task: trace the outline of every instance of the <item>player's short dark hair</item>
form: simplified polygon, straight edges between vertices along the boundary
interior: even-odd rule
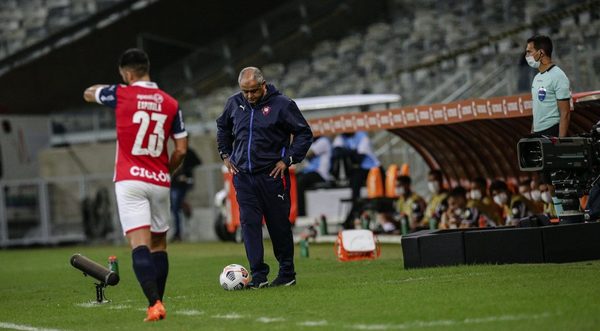
[[[531,185],[532,179],[530,178],[525,179],[520,181],[518,186],[525,186],[530,187]]]
[[[543,35],[534,35],[527,40],[527,43],[533,43],[534,48],[537,50],[542,49],[547,56],[550,57],[552,56],[553,46],[551,39],[547,36]]]
[[[432,169],[431,171],[430,169],[429,175],[434,177],[436,181],[442,182],[443,180],[443,173],[438,169]]]
[[[491,192],[496,191],[504,191],[508,192],[508,187],[506,183],[504,181],[500,180],[494,180],[491,184],[489,188],[490,193]]]
[[[465,198],[466,200],[466,196],[467,192],[465,188],[461,186],[456,186],[449,192],[448,197],[459,198]]]
[[[472,182],[481,187],[485,189],[486,187],[487,189],[487,180],[483,177],[477,177],[473,179],[472,178]]]
[[[137,75],[142,76],[149,72],[150,64],[148,56],[142,49],[132,48],[125,51],[121,56],[119,60],[119,68],[131,70]]]
[[[412,181],[411,178],[411,177],[403,175],[402,175],[398,177],[398,182],[399,184],[410,185]]]

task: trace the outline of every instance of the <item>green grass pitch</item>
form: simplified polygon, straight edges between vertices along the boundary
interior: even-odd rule
[[[467,266],[404,270],[400,245],[383,245],[380,260],[339,263],[335,258],[332,245],[311,245],[309,258],[296,257],[298,286],[292,287],[227,292],[218,285],[218,276],[224,266],[233,262],[248,266],[242,245],[230,243],[204,243],[200,244],[178,244],[169,246],[170,272],[166,294],[167,319],[156,323],[144,323],[146,301],[133,274],[129,249],[125,246],[75,247],[0,250],[0,329],[39,330],[329,330],[600,330],[600,261],[563,264],[497,265]],[[90,305],[95,297],[93,280],[69,265],[69,257],[77,251],[105,265],[109,255],[118,255],[121,281],[116,287],[109,287],[106,293],[111,302],[103,305]],[[270,281],[275,277],[277,266],[267,240],[266,245],[266,259],[272,270]]]

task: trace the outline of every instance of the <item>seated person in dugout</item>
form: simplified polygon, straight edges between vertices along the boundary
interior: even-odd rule
[[[411,185],[412,179],[408,176],[398,176],[398,192],[397,190],[398,199],[396,205],[396,210],[399,214],[401,218],[405,218],[411,231],[414,231],[423,228],[420,224],[423,218],[426,207],[425,200],[418,194],[412,191]]]
[[[534,214],[538,214],[542,212],[542,204],[536,203],[533,199],[531,186],[532,180],[531,178],[527,178],[519,181],[518,188],[519,194],[525,198],[524,200],[527,205],[527,208],[533,212]]]
[[[443,210],[442,203],[447,197],[448,191],[444,188],[443,181],[443,173],[438,169],[434,169],[429,172],[428,177],[428,189],[432,195],[427,204],[423,219],[421,222],[420,226],[424,228],[436,228],[440,221]]]
[[[467,190],[460,186],[457,186],[449,192],[447,199],[447,208],[442,215],[439,227],[441,229],[450,229],[476,227],[482,227],[495,226],[495,223],[483,214],[476,208],[472,207],[471,208],[467,207]]]
[[[496,224],[503,224],[500,206],[496,205],[490,197],[488,193],[487,180],[482,177],[476,177],[470,181],[470,190],[468,193],[468,197],[467,208],[475,208],[485,215]]]
[[[540,196],[542,203],[542,213],[552,219],[558,217],[555,208],[552,197],[554,194],[552,185],[548,185],[546,182],[542,181],[539,185]]]
[[[319,183],[326,183],[332,180],[334,178],[330,175],[332,151],[331,142],[327,136],[322,136],[314,140],[305,158],[305,167],[298,171],[296,176],[297,180],[296,184],[297,190],[298,216],[302,216],[306,215],[305,190],[312,188]]]
[[[393,215],[389,213],[378,213],[376,216],[376,223],[373,232],[377,234],[401,234],[400,230],[401,226],[393,217]]]
[[[517,193],[512,193],[505,182],[500,180],[495,180],[490,186],[490,191],[496,204],[502,208],[502,219],[503,223],[500,225],[516,225],[518,221],[522,218],[534,215],[533,211],[529,209],[524,197]]]

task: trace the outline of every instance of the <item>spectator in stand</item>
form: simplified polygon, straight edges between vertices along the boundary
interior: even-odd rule
[[[313,142],[307,154],[306,159],[309,164],[297,173],[297,191],[298,213],[301,216],[306,215],[305,194],[306,189],[311,187],[318,183],[325,183],[332,180],[332,177],[330,173],[331,157],[332,150],[330,138],[322,135]]]
[[[369,137],[364,131],[358,131],[354,133],[344,133],[336,137],[333,142],[333,163],[338,164],[342,163],[346,172],[346,176],[350,179],[350,184],[352,191],[352,207],[344,223],[344,228],[352,228],[354,223],[353,220],[357,217],[360,210],[359,201],[361,188],[365,185],[369,170],[374,167],[380,167],[380,163],[373,151]],[[339,178],[338,166],[334,166],[334,175]]]
[[[502,217],[502,211],[501,207],[495,204],[488,194],[487,181],[484,177],[477,177],[470,181],[470,190],[468,195],[469,197],[467,204],[468,208],[475,208],[485,215],[490,219],[496,224],[503,224]]]
[[[442,213],[441,209],[442,203],[447,197],[448,193],[443,184],[443,173],[438,169],[434,169],[429,172],[428,177],[428,191],[432,194],[428,202],[423,219],[420,224],[420,227],[429,228],[437,228],[437,224],[440,222]]]
[[[450,229],[476,227],[480,227],[495,226],[495,223],[483,214],[475,207],[468,207],[467,202],[467,193],[466,189],[460,186],[457,186],[450,191],[447,198],[448,207],[442,215],[440,225],[440,229]]]
[[[400,217],[406,220],[411,231],[414,231],[422,228],[421,224],[426,206],[425,200],[418,194],[412,191],[411,185],[412,181],[410,176],[399,176],[398,181],[398,190],[397,211],[400,215]]]

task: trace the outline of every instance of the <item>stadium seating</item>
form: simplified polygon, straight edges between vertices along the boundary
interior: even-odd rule
[[[573,11],[573,7],[586,2],[557,0],[545,1],[487,1],[483,0],[438,2],[431,0],[388,0],[386,18],[363,28],[349,26],[346,35],[337,39],[323,39],[304,55],[288,61],[273,57],[270,63],[262,65],[267,79],[293,98],[328,95],[363,93],[400,93],[403,105],[444,102],[465,98],[512,94],[523,91],[534,72],[527,67],[519,66],[524,40],[535,32],[551,34],[556,44],[554,58],[570,77],[573,91],[596,89],[600,81],[600,47],[599,42],[600,20],[593,7]],[[6,0],[0,2],[0,58],[36,41],[71,23],[119,1],[117,0]],[[207,90],[190,85],[179,96],[188,123],[201,122],[206,123],[205,127],[214,127],[214,120],[221,112],[225,98],[239,90],[233,78],[229,85]],[[71,118],[73,114],[57,115],[56,122],[63,122],[67,133],[89,130],[88,124],[80,127],[79,123],[91,123],[89,119],[79,121]],[[96,119],[101,128],[110,128],[113,119]],[[536,31],[531,27],[519,28],[541,20]],[[263,46],[264,40],[256,40],[256,50]],[[192,76],[202,72],[203,68],[193,68]],[[503,80],[491,79],[502,73]],[[581,64],[593,70],[583,70]],[[154,73],[160,83],[160,73]]]
[[[309,58],[298,59],[289,63],[275,63],[264,66],[266,77],[291,97],[361,93],[398,93],[402,95],[404,104],[418,104],[426,102],[442,102],[446,97],[463,98],[508,94],[519,92],[516,82],[519,71],[518,62],[524,48],[524,40],[534,32],[530,29],[517,33],[509,34],[493,43],[486,42],[498,31],[505,31],[540,17],[540,8],[548,13],[565,7],[565,1],[538,2],[515,1],[504,2],[490,1],[452,1],[441,4],[434,1],[419,1],[419,6],[410,6],[411,1],[392,1],[390,22],[379,22],[372,24],[362,31],[353,31],[339,40],[324,40],[313,49]],[[577,55],[574,49],[584,49],[595,55],[582,60],[590,62],[590,67],[600,67],[600,59],[597,38],[599,23],[598,16],[585,11],[580,14],[564,18],[550,28],[543,28],[538,32],[552,34],[556,47],[554,58],[567,72],[577,75],[577,80],[573,79],[573,90],[584,90],[598,85],[598,74],[588,70],[579,72],[576,67],[580,62],[569,58]],[[222,111],[224,91],[235,92],[237,88],[234,83],[228,88],[223,88],[195,99],[193,104],[201,107],[205,119],[215,118]],[[469,52],[452,56],[421,69],[408,69],[424,61],[435,59],[439,54],[479,42],[481,46]],[[445,82],[456,78],[460,73],[465,78],[457,81],[459,85],[472,84],[467,93],[453,95],[457,88],[455,83],[445,89],[438,89]],[[505,72],[507,86],[502,88],[481,84],[500,72]],[[527,69],[525,73],[531,76],[532,71]],[[479,13],[469,20],[473,12]]]
[[[34,43],[67,26],[83,19],[120,1],[118,0],[1,0],[0,5],[0,59]]]

